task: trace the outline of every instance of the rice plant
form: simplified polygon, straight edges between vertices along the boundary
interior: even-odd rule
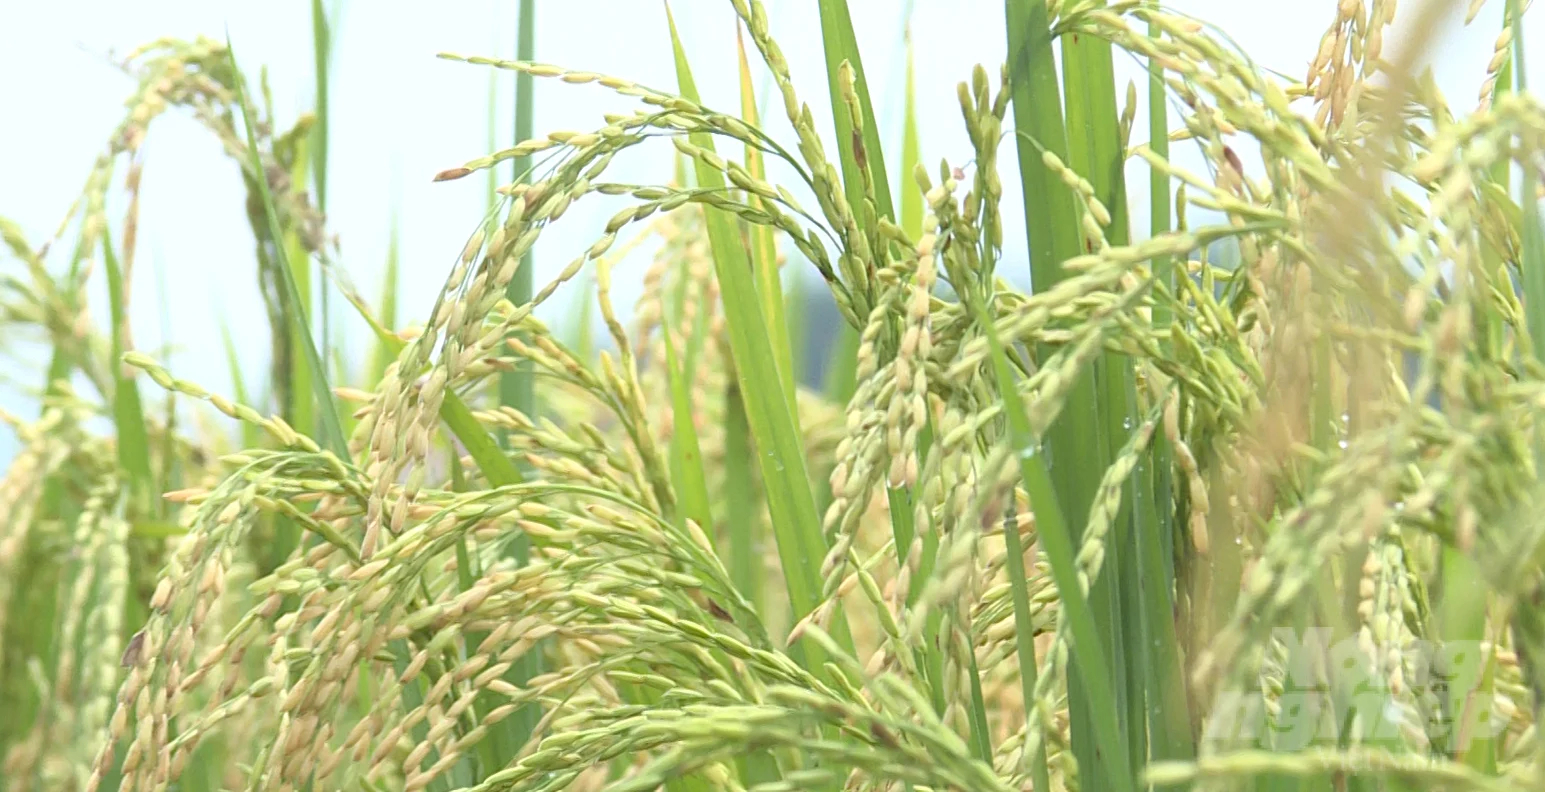
[[[494,173],[493,211],[472,220],[429,316],[397,328],[394,297],[374,309],[332,262],[324,207],[326,91],[319,82],[319,113],[281,133],[226,42],[158,40],[124,62],[141,86],[62,229],[76,229],[66,259],[6,222],[5,320],[51,345],[36,418],[4,414],[24,445],[0,484],[0,744],[7,790],[736,790],[1539,789],[1545,780],[1536,722],[1545,689],[1539,416],[1545,409],[1545,250],[1539,212],[1545,108],[1526,90],[1521,0],[1510,0],[1481,97],[1456,109],[1414,63],[1436,36],[1441,1],[1408,3],[1409,39],[1386,46],[1393,0],[1344,0],[1301,81],[1260,69],[1218,29],[1145,0],[1006,0],[1007,63],[978,67],[960,83],[958,112],[974,154],[968,165],[920,162],[914,130],[897,154],[883,149],[846,2],[818,2],[836,146],[830,150],[776,40],[759,0],[729,0],[742,29],[740,111],[705,106],[674,24],[675,90],[534,61],[446,53],[444,59],[613,94],[618,108],[589,131],[547,132],[438,173],[441,182]],[[163,112],[190,113],[221,141],[243,174],[271,319],[273,393],[213,394],[135,347],[124,320],[136,214],[113,236],[104,207],[121,160],[135,195],[141,142]],[[856,342],[825,393],[800,386],[780,268],[818,272]],[[554,281],[527,289],[533,243],[577,201],[627,201]],[[339,296],[370,325],[379,347],[365,379],[340,383],[314,336],[321,294]],[[575,290],[584,272],[608,342],[567,342],[534,313]],[[624,323],[610,289],[620,263],[642,244],[656,246],[642,298]],[[768,68],[794,136],[782,140],[758,119],[749,59]],[[666,185],[608,181],[616,158],[666,154],[681,165]],[[236,419],[244,440],[152,411],[150,393]],[[1146,61],[1149,129],[1133,130],[1139,89],[1114,83],[1114,57]],[[1146,163],[1151,229],[1132,229],[1125,163]],[[83,290],[98,261],[109,285],[110,329],[92,327]],[[1017,175],[1025,216],[1004,216],[1004,183]],[[1024,225],[1029,261],[1005,254],[1004,235]],[[319,74],[325,74],[327,17],[315,3]],[[1180,145],[1203,154],[1201,171],[1171,161]]]

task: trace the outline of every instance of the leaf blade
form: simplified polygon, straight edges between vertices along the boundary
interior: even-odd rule
[[[327,384],[325,369],[303,313],[298,312],[289,319],[300,337],[322,426],[322,445],[341,459],[348,459],[347,448],[331,392]],[[248,145],[249,162],[254,174],[271,238],[278,241],[284,238],[259,154],[252,119],[252,111],[240,73],[234,50],[227,35],[227,55],[230,67],[238,77],[233,81]],[[300,297],[288,261],[288,256],[281,241],[275,248],[280,259],[278,269],[282,286],[292,305],[300,306]]]
[[[729,219],[721,212],[708,210],[706,216],[716,272],[719,279],[734,366],[755,448],[795,621],[814,611],[822,589],[818,574],[825,545],[809,484],[802,444],[783,392],[750,269],[749,257]],[[697,93],[675,24],[666,8],[680,88],[683,97],[697,102]],[[724,189],[724,174],[694,159],[699,186],[708,189]],[[711,151],[714,143],[706,133],[692,133],[693,144]],[[816,664],[807,654],[807,663]]]
[[[117,458],[120,469],[128,475],[136,504],[143,509],[153,510],[154,483],[151,468],[149,439],[142,402],[134,376],[119,360],[128,349],[128,322],[125,285],[122,270],[113,249],[111,234],[103,228],[103,258],[108,280],[111,332],[113,391],[113,414],[117,437]]]

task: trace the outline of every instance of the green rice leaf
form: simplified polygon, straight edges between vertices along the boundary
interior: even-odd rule
[[[282,237],[276,237],[275,250],[282,249],[299,299],[285,304],[289,314],[285,317],[291,350],[302,349],[307,342],[301,333],[310,333],[314,327],[310,321],[314,313],[311,263],[298,234],[287,229]],[[296,429],[309,435],[317,433],[312,367],[305,356],[291,354],[288,391],[290,403],[284,406],[284,415]],[[305,183],[309,169],[310,140],[296,140],[295,157],[290,176],[293,183]],[[319,350],[320,359],[325,366],[327,352],[324,348]],[[318,374],[325,374],[325,368],[318,368]]]
[[[709,498],[691,400],[690,385],[682,374],[677,357],[675,344],[671,337],[669,322],[661,325],[666,355],[667,374],[672,402],[673,417],[670,445],[675,482],[681,502],[681,517],[693,519],[705,532],[713,526]]]
[[[785,317],[784,292],[777,260],[777,252],[773,229],[761,224],[748,224],[747,231],[751,239],[748,249],[763,314],[790,412],[797,415],[796,389],[797,385],[788,328]],[[757,108],[741,28],[737,25],[737,48],[742,119],[753,127],[759,127]],[[745,148],[746,167],[753,179],[766,181],[762,152],[748,144]],[[746,198],[752,206],[762,206],[764,202],[761,196],[750,194]]]
[[[394,211],[389,227],[388,245],[379,310],[379,324],[388,332],[392,332],[397,325],[397,305],[399,286],[400,259],[399,236],[399,219]],[[381,381],[387,368],[396,359],[397,349],[378,336],[372,355],[367,385],[372,387]]]
[[[1077,198],[1047,163],[1043,153],[1068,164],[1071,149],[1082,153],[1087,171],[1096,139],[1114,146],[1116,141],[1103,139],[1104,119],[1084,104],[1087,92],[1100,86],[1085,86],[1083,70],[1097,68],[1100,59],[1086,53],[1063,65],[1067,71],[1080,71],[1070,79],[1066,129],[1054,55],[1054,42],[1046,5],[1034,0],[1007,0],[1006,11],[1011,93],[1033,288],[1046,291],[1065,278],[1060,263],[1083,253]],[[1118,706],[1124,719],[1126,702],[1112,690],[1125,692],[1126,676],[1104,662],[1088,662],[1092,655],[1103,656],[1120,648],[1109,645],[1119,621],[1107,579],[1092,582],[1084,636],[1076,633],[1069,675],[1069,702],[1073,752],[1087,775],[1082,783],[1117,789],[1130,789],[1132,756],[1127,735],[1114,733]],[[1096,372],[1083,372],[1071,390],[1064,409],[1047,434],[1050,468],[1037,456],[1027,470],[1039,476],[1033,486],[1055,486],[1055,499],[1066,507],[1066,524],[1081,532],[1109,458],[1110,432],[1122,413],[1101,415],[1100,399],[1110,400],[1116,387],[1096,388]],[[1089,452],[1091,438],[1102,438],[1095,453]],[[1119,384],[1120,371],[1110,371],[1111,382]],[[1080,136],[1077,148],[1070,146],[1069,137]],[[1103,69],[1090,78],[1104,78],[1109,69]],[[1059,573],[1059,591],[1068,592]],[[1070,534],[1068,548],[1079,536]]]
[[[289,318],[297,336],[301,339],[312,390],[320,416],[322,445],[330,450],[341,459],[348,458],[347,446],[336,411],[332,395],[327,383],[324,365],[313,340],[304,313],[298,307],[302,304],[283,243],[275,246],[281,259],[278,268],[282,285],[291,305],[298,308]],[[237,101],[240,108],[247,141],[250,166],[254,174],[272,240],[284,240],[277,213],[266,179],[261,177],[264,171],[257,147],[257,138],[253,129],[252,112],[241,80],[234,51],[227,37],[227,53],[232,70],[239,76],[235,80]]]
[[[103,255],[108,282],[112,345],[113,399],[113,414],[117,437],[117,455],[119,467],[127,474],[136,504],[141,509],[153,514],[158,504],[153,501],[155,487],[150,462],[150,445],[141,399],[132,369],[120,363],[120,359],[127,350],[128,336],[127,293],[118,259],[114,253],[111,234],[104,228]]]
[[[819,571],[826,548],[810,487],[802,441],[784,393],[751,271],[748,255],[731,219],[719,210],[706,212],[711,249],[722,293],[736,376],[756,450],[794,619],[801,619],[815,608],[821,591]],[[683,97],[697,102],[697,93],[675,25],[668,15],[678,80]],[[724,174],[695,160],[698,184],[705,189],[725,189]],[[707,133],[693,133],[691,142],[712,152],[713,142]],[[820,668],[816,658],[807,656],[808,668]]]
[[[1134,779],[1125,746],[1125,736],[1119,727],[1112,673],[1100,635],[1098,618],[1080,587],[1073,533],[1060,504],[1060,500],[1019,395],[1005,350],[986,311],[978,305],[975,312],[988,340],[992,364],[1009,423],[1011,444],[1019,459],[1020,472],[1035,516],[1039,542],[1047,556],[1062,606],[1061,617],[1068,619],[1077,656],[1089,672],[1081,676],[1090,705],[1089,713],[1097,740],[1107,749],[1100,752],[1101,760],[1111,765],[1106,776],[1114,792],[1132,792]]]
[[[874,185],[876,210],[881,218],[894,219],[895,215],[883,157],[883,151],[869,90],[846,0],[818,0],[820,15],[823,50],[843,180],[849,202],[855,208],[863,205],[863,182],[855,146],[861,142],[866,160],[864,164]],[[864,128],[860,141],[855,140],[848,109],[842,98],[839,68],[846,61],[852,69],[855,90],[859,100]]]

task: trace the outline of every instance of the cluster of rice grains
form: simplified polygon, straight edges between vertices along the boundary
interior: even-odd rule
[[[6,772],[16,789],[684,789],[1026,790],[1040,761],[1055,788],[1080,788],[1067,700],[1073,632],[1046,564],[1019,465],[1028,450],[1009,443],[989,333],[1009,350],[1032,435],[1054,424],[1082,371],[1104,353],[1124,355],[1135,371],[1135,405],[1076,538],[1076,582],[1087,594],[1140,500],[1159,497],[1185,675],[1178,694],[1197,754],[1147,768],[1154,784],[1379,771],[1427,784],[1490,789],[1538,773],[1534,694],[1542,680],[1519,636],[1545,636],[1545,626],[1516,605],[1537,593],[1533,430],[1545,391],[1513,280],[1524,255],[1516,206],[1490,175],[1511,161],[1537,169],[1545,146],[1545,111],[1534,98],[1495,88],[1512,34],[1504,31],[1479,112],[1456,120],[1429,79],[1389,80],[1383,41],[1394,0],[1344,0],[1303,84],[1272,77],[1197,22],[1137,2],[1049,4],[1059,34],[1094,36],[1154,63],[1210,173],[1189,172],[1130,139],[1135,97],[1129,91],[1119,144],[1178,184],[1179,228],[1130,245],[1107,240],[1114,216],[1088,181],[1051,153],[1041,161],[1078,199],[1083,249],[1057,284],[1024,295],[997,277],[1004,241],[999,164],[1009,80],[979,67],[959,93],[973,164],[911,173],[927,214],[915,235],[879,213],[874,183],[843,186],[757,1],[731,1],[777,84],[798,144],[787,150],[755,124],[620,78],[525,62],[446,57],[609,90],[642,105],[591,132],[556,132],[440,173],[454,180],[523,155],[543,155],[472,234],[426,324],[391,339],[402,351],[370,389],[338,389],[358,409],[345,460],[278,419],[181,380],[138,352],[124,359],[164,388],[263,430],[267,445],[220,457],[219,471],[170,494],[185,532],[169,542],[141,624],[122,624],[131,589],[129,530],[110,449],[79,429],[84,406],[61,389],[37,423],[14,420],[25,446],[0,486],[0,641],[17,635],[17,591],[8,583],[30,547],[69,546],[79,572],[61,594],[59,667],[36,694],[47,719],[8,745]],[[854,396],[843,406],[800,391],[797,421],[810,470],[828,482],[816,607],[787,614],[777,585],[748,596],[720,558],[733,510],[716,500],[713,526],[683,518],[668,449],[674,429],[666,344],[691,355],[687,390],[712,492],[727,491],[736,380],[703,213],[778,232],[824,279],[859,340]],[[100,217],[112,159],[136,146],[149,119],[169,104],[188,106],[243,160],[220,46],[160,41],[141,58],[143,87],[86,197],[87,217]],[[596,241],[523,306],[503,297],[524,253],[578,200],[627,199]],[[504,407],[468,411],[474,430],[505,436],[521,467],[491,470],[441,423],[520,360],[538,371],[543,416]],[[588,268],[612,348],[593,357],[562,344],[532,312]],[[613,159],[660,136],[733,189],[605,182]],[[1364,710],[1305,737],[1305,692],[1338,691],[1352,672],[1379,695],[1385,729]],[[704,131],[783,162],[814,195],[817,209],[688,138]],[[284,222],[324,257],[320,222],[286,174],[286,137],[264,138]],[[660,243],[629,333],[609,298],[613,266],[644,239]],[[35,514],[43,483],[71,465],[88,470],[85,502],[67,524]],[[273,569],[254,559],[254,531],[278,516],[306,537]],[[77,309],[40,288],[11,313],[60,326]],[[857,142],[864,126],[851,70],[836,80]],[[1432,658],[1468,640],[1484,663],[1450,669]],[[1265,181],[1246,176],[1239,141],[1258,143]],[[1470,690],[1494,695],[1478,738]],[[1020,562],[1029,571],[1023,614],[1009,575]],[[1491,586],[1468,605],[1458,568]],[[1303,654],[1316,624],[1340,647]],[[1211,260],[1221,241],[1239,249],[1235,268]],[[1157,259],[1177,260],[1179,278],[1155,278]],[[539,655],[542,671],[523,681],[511,671]],[[1466,761],[1479,738],[1493,763]]]

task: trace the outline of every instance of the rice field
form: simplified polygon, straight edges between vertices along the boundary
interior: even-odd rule
[[[432,177],[486,182],[487,197],[428,312],[401,316],[395,254],[379,295],[353,285],[328,221],[329,79],[335,6],[311,0],[316,108],[298,119],[276,117],[266,80],[227,40],[161,38],[121,58],[138,86],[58,232],[42,239],[0,216],[0,336],[42,343],[47,364],[7,378],[27,385],[35,410],[0,415],[20,446],[0,482],[0,790],[290,790],[1047,791],[1228,790],[1353,792],[1544,789],[1545,529],[1541,524],[1545,401],[1545,106],[1528,90],[1523,0],[1507,0],[1480,96],[1445,97],[1419,58],[1443,37],[1447,1],[1340,1],[1302,76],[1265,70],[1218,28],[1149,0],[1007,0],[998,30],[1009,58],[960,75],[956,106],[919,106],[909,70],[899,148],[880,131],[852,15],[845,0],[801,5],[822,38],[826,85],[796,82],[760,0],[727,0],[739,21],[736,64],[694,61],[672,20],[673,86],[541,62],[537,4],[523,0],[511,53],[441,53],[464,69],[514,73],[515,137]],[[192,118],[242,173],[251,237],[266,320],[265,382],[247,383],[227,329],[233,392],[213,392],[135,343],[129,329],[143,143],[164,116]],[[536,241],[578,203],[622,206],[551,279],[533,277]],[[616,110],[577,130],[543,130],[532,97],[539,80],[609,96]],[[971,160],[933,163],[919,151],[918,116],[957,115]],[[369,326],[372,348],[362,366],[340,366],[326,323],[345,313]],[[739,105],[713,108],[700,97],[693,70],[736,69]],[[671,157],[676,177],[661,184],[613,180],[616,161]],[[820,330],[792,272],[816,273],[842,327]],[[613,300],[618,267],[643,255],[648,267],[635,305]],[[577,333],[537,318],[558,302],[583,307]],[[1143,62],[1147,81],[1118,84],[1116,59]],[[805,379],[811,349],[826,349],[823,384]],[[1005,234],[1024,234],[1029,256],[1005,253]]]

